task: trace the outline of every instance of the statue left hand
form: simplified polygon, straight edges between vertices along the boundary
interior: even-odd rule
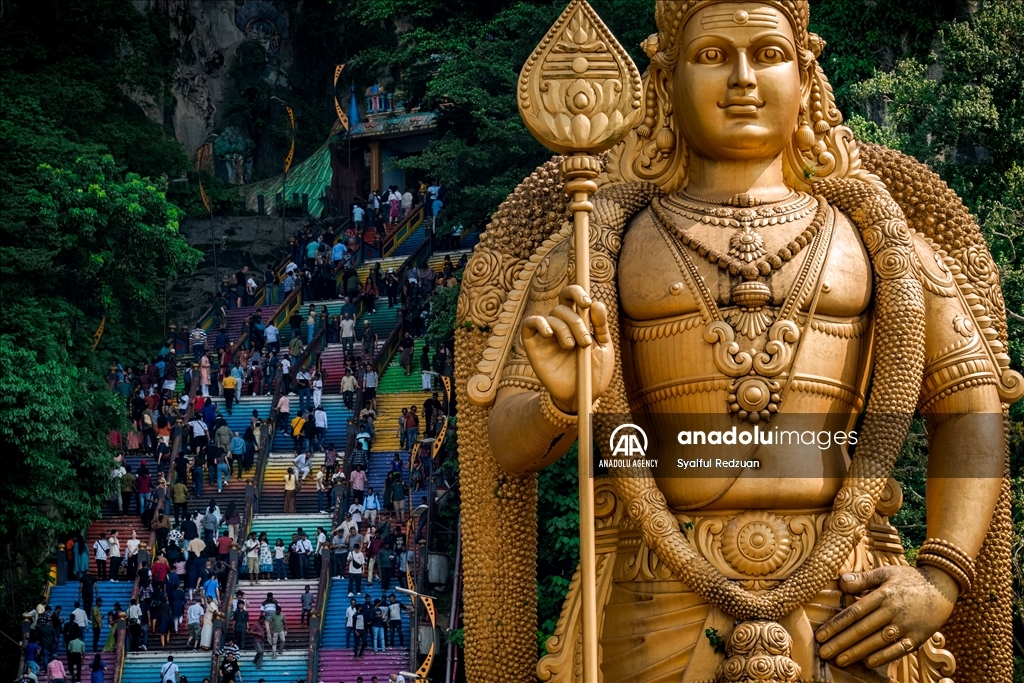
[[[887,566],[859,574],[844,574],[838,583],[844,592],[851,595],[866,594],[821,627],[815,634],[820,645],[819,654],[823,659],[834,660],[837,665],[844,666],[863,660],[871,667],[878,667],[893,661],[914,650],[929,639],[949,619],[958,595],[958,586],[950,576],[932,567]]]

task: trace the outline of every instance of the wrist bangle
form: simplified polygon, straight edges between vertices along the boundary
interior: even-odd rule
[[[562,429],[566,430],[575,429],[578,423],[577,416],[566,413],[554,405],[553,401],[550,394],[547,390],[540,391],[540,409],[542,414],[548,422]]]
[[[968,594],[976,577],[975,561],[959,547],[942,539],[930,538],[920,548],[917,561],[917,565],[924,565],[933,566],[944,571],[958,582],[962,596]]]

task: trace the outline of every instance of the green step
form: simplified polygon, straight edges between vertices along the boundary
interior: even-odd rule
[[[419,358],[425,343],[424,339],[416,339],[413,357],[413,373],[407,377],[399,364],[399,356],[397,352],[380,380],[378,391],[382,393],[400,393],[422,391],[422,382]]]

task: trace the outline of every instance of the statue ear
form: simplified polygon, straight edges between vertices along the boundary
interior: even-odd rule
[[[663,114],[667,117],[671,116],[672,112],[672,98],[674,85],[673,80],[669,72],[663,69],[651,66],[651,77],[655,90],[658,101],[662,109]]]

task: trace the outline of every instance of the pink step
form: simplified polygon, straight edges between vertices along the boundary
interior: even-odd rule
[[[368,683],[375,674],[381,682],[387,681],[391,673],[409,670],[409,653],[407,649],[396,649],[383,653],[374,653],[369,646],[363,656],[354,659],[352,650],[336,649],[321,649],[319,653],[319,665],[318,678],[325,683],[335,683],[342,681],[354,683],[357,676],[361,676]]]

